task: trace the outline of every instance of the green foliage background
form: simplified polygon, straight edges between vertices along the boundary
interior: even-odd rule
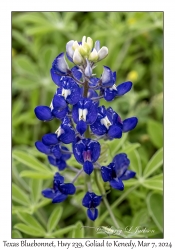
[[[127,152],[131,162],[130,168],[137,172],[136,178],[126,182],[124,192],[110,190],[109,186],[101,182],[102,188],[108,192],[107,197],[112,210],[121,228],[132,226],[132,232],[138,226],[142,229],[146,228],[155,232],[140,233],[124,233],[123,236],[113,235],[109,237],[144,238],[163,238],[163,148],[163,18],[163,12],[12,12],[12,94],[13,100],[12,113],[13,161],[12,172],[12,238],[104,238],[109,236],[102,232],[87,228],[79,229],[83,226],[104,226],[109,227],[114,225],[103,202],[99,208],[99,217],[94,223],[90,223],[86,215],[86,209],[80,204],[84,193],[84,175],[75,183],[79,188],[76,194],[60,204],[51,204],[50,200],[41,197],[41,189],[51,186],[53,174],[57,170],[48,164],[46,157],[38,152],[34,146],[34,142],[41,139],[42,134],[57,130],[58,121],[53,121],[49,123],[43,123],[36,118],[33,110],[38,105],[49,105],[56,87],[50,77],[50,70],[52,61],[60,52],[65,51],[65,44],[70,40],[81,40],[82,36],[89,36],[94,40],[100,40],[102,46],[109,47],[109,56],[97,65],[96,74],[100,76],[104,65],[109,66],[113,71],[117,71],[117,84],[130,79],[133,83],[133,89],[123,97],[104,105],[111,106],[123,119],[133,115],[138,117],[139,121],[138,126],[128,134],[123,136],[121,140],[115,140],[107,144],[103,144],[103,154],[100,160],[102,164],[107,164],[117,152]],[[72,172],[64,171],[63,175],[70,181],[73,177]],[[71,158],[68,163],[76,168],[81,167]],[[93,181],[93,190],[98,194],[97,187]]]

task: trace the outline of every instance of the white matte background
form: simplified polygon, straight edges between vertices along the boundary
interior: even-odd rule
[[[27,1],[23,0],[7,0],[0,3],[0,82],[0,248],[4,249],[2,240],[6,240],[12,243],[19,240],[11,240],[11,11],[164,11],[164,207],[165,211],[164,218],[164,240],[152,240],[152,242],[166,242],[171,241],[173,245],[172,249],[175,249],[175,184],[175,126],[175,53],[175,1],[148,0],[144,1],[136,0],[128,0],[118,1],[112,0],[104,1],[84,0],[80,1],[76,0],[70,1],[48,0],[50,1],[34,0]],[[150,242],[150,239],[144,241]],[[28,247],[29,250],[34,248]]]

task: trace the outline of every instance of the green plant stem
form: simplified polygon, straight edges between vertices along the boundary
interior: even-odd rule
[[[94,172],[96,184],[101,194],[102,196],[103,194],[103,200],[108,212],[109,213],[114,224],[116,228],[119,228],[119,225],[114,215],[108,202],[105,196],[104,197],[104,192],[98,180],[97,171],[98,170],[94,170],[95,174]]]
[[[138,184],[134,186],[129,189],[125,192],[112,204],[110,208],[111,208],[111,211],[117,206],[126,198],[129,193],[130,193],[140,185]],[[98,221],[99,225],[102,223],[107,216],[109,212],[108,209],[99,219]]]
[[[73,184],[79,176],[79,174],[80,176],[83,171],[83,167],[76,175],[72,181]]]

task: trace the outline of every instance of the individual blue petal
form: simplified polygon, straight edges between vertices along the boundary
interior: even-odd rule
[[[117,78],[116,72],[111,73],[113,74],[113,82],[115,83],[116,82],[116,78]]]
[[[64,77],[64,76],[59,75],[56,73],[55,72],[53,69],[52,67],[50,71],[51,77],[53,81],[57,86],[61,86],[62,81]]]
[[[135,128],[138,122],[138,119],[135,117],[130,117],[132,118],[125,119],[123,122],[123,132],[127,132]]]
[[[51,153],[50,147],[48,146],[47,146],[40,141],[36,141],[38,142],[35,142],[35,145],[38,150],[43,153],[48,155],[49,154]]]
[[[92,197],[90,192],[87,192],[84,197],[82,201],[82,205],[85,207],[90,208],[91,206]]]
[[[79,163],[83,164],[84,162],[83,155],[83,151],[86,151],[86,147],[82,141],[81,139],[80,141],[73,145],[73,153],[75,157],[75,158]]]
[[[97,117],[96,121],[91,125],[90,126],[91,129],[94,134],[99,136],[102,135],[106,134],[107,132],[107,128],[103,125],[101,123],[101,119]]]
[[[87,126],[87,125],[85,121],[81,120],[79,121],[78,122],[76,128],[77,130],[81,135],[84,134],[85,130],[86,132]]]
[[[51,165],[56,166],[57,166],[56,159],[55,157],[49,156],[48,155],[48,160]]]
[[[60,187],[60,191],[64,194],[69,195],[73,195],[76,191],[76,190],[75,186],[71,183],[67,183],[65,184],[61,184]]]
[[[70,126],[66,125],[64,125],[63,127],[62,125],[62,130],[64,131],[60,136],[59,138],[63,143],[68,144],[74,142],[75,138],[75,131]]]
[[[67,74],[68,70],[68,66],[66,60],[65,62],[64,53],[60,53],[54,60],[52,64],[52,69],[53,69],[55,73],[61,74],[65,75],[63,74]]]
[[[92,76],[92,68],[89,62],[90,61],[86,59],[87,64],[84,72],[85,74],[85,76],[90,77]]]
[[[46,134],[42,137],[42,141],[45,145],[49,146],[58,144],[58,139],[56,134],[54,133],[48,133],[50,134]]]
[[[113,89],[109,88],[106,88],[104,91],[104,99],[107,101],[112,101],[115,97],[117,95],[117,91]]]
[[[112,169],[107,167],[101,167],[101,172],[102,178],[104,182],[111,181],[113,179],[112,176]]]
[[[82,73],[78,66],[74,66],[71,70],[72,73],[74,77],[78,80],[80,80],[82,77]]]
[[[113,188],[121,191],[124,190],[124,185],[121,179],[120,178],[117,178],[113,179],[111,182],[110,180],[110,184]]]
[[[98,112],[98,108],[97,105],[94,105],[96,104],[92,102],[88,110],[88,111],[86,119],[87,124],[92,124],[96,121]]]
[[[74,105],[79,101],[82,96],[82,92],[80,87],[73,81],[70,80],[70,86],[71,84],[70,91],[71,91],[70,95],[67,96],[66,100],[69,104]]]
[[[55,181],[60,184],[64,183],[64,177],[57,172],[56,172],[54,176],[54,181]]]
[[[58,191],[52,201],[52,203],[59,203],[64,201],[67,197],[68,196],[59,192]]]
[[[128,159],[126,154],[125,153],[121,153],[119,154],[118,154],[114,157],[113,162],[115,165],[116,177],[118,177],[118,178],[122,176],[127,169],[130,163],[130,160]]]
[[[135,177],[136,173],[135,172],[130,170],[126,170],[125,172],[120,179],[123,180],[127,180],[131,178]]]
[[[118,90],[117,96],[121,96],[128,92],[128,90],[129,92],[132,87],[132,82],[128,81],[126,82],[125,82],[117,86],[117,92]]]
[[[72,47],[74,42],[74,40],[69,41],[66,45],[66,54],[68,58],[71,62],[73,62],[72,58],[73,58],[74,51]]]
[[[92,162],[88,161],[85,161],[83,165],[84,172],[89,175],[93,172],[93,166]]]
[[[52,115],[50,107],[46,106],[37,106],[34,111],[36,116],[39,120],[45,121],[49,121],[53,119],[53,115]]]
[[[102,199],[102,196],[100,196],[96,195],[93,199],[92,203],[92,207],[94,207],[94,208],[98,206],[99,206],[100,203]]]
[[[122,136],[122,132],[121,128],[115,125],[111,125],[109,128],[108,132],[108,136],[111,138],[121,138]]]
[[[48,188],[44,190],[42,190],[42,195],[47,198],[53,199],[55,195],[55,193],[53,189]]]
[[[61,154],[60,146],[58,145],[54,146],[53,146],[51,150],[51,151],[56,158],[59,159],[60,158],[62,153]]]
[[[54,108],[57,109],[64,108],[68,105],[67,104],[63,96],[60,96],[55,94],[52,102]]]
[[[110,86],[112,87],[114,83],[113,78],[113,73],[109,67],[105,66],[103,66],[102,82],[102,86],[105,87],[110,87]]]
[[[90,78],[90,80],[88,84],[89,84],[89,87],[94,87],[92,88],[97,87],[96,89],[100,88],[99,87],[98,84],[100,81],[100,79],[95,77],[91,77],[93,78]]]
[[[72,111],[72,117],[75,123],[77,124],[79,120],[79,115],[78,111],[79,107],[78,103],[74,105]]]
[[[97,161],[100,155],[100,152],[101,148],[100,143],[96,141],[90,140],[90,143],[88,143],[88,149],[90,149],[91,153],[91,160],[93,163]]]
[[[98,216],[98,209],[96,208],[89,208],[87,211],[87,215],[89,218],[90,219],[93,221],[95,221]]]
[[[60,110],[56,109],[53,109],[52,112],[53,116],[54,116],[59,119],[61,120],[64,119],[68,112],[68,107],[65,108],[61,110],[60,108]]]
[[[65,161],[62,157],[61,155],[60,159],[57,159],[56,161],[56,165],[60,171],[64,170],[66,167],[67,166]]]

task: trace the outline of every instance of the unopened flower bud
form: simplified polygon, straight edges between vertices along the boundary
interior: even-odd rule
[[[89,60],[95,62],[98,60],[98,54],[95,48],[94,48],[92,52],[91,52],[89,56]]]
[[[90,52],[92,50],[93,46],[93,41],[89,36],[87,39],[87,43],[90,48]]]
[[[80,53],[78,49],[75,49],[75,51],[73,57],[73,62],[78,65],[82,64],[83,62],[83,58]]]
[[[79,48],[79,45],[77,41],[74,41],[73,46],[72,44],[72,48],[74,51]]]
[[[108,48],[104,46],[98,51],[98,61],[99,61],[105,58],[108,54]]]

